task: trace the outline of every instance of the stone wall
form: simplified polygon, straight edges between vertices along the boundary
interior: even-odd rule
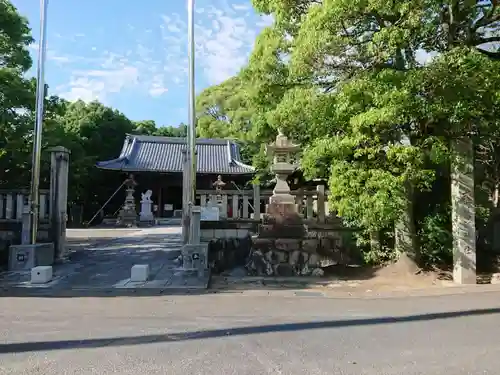
[[[242,238],[227,238],[213,239],[209,241],[209,246],[208,250],[209,256],[209,264],[212,272],[218,274],[237,268],[242,268],[246,266],[249,260],[252,248],[252,241],[250,235]]]
[[[250,262],[247,267],[252,275],[285,276],[305,276],[312,275],[319,276],[323,274],[322,268],[334,265],[348,265],[353,263],[354,253],[343,241],[343,234],[346,230],[337,226],[321,225],[311,225],[303,239],[284,238],[280,239],[268,238],[254,238]]]
[[[208,254],[209,252],[209,264],[213,273],[221,273],[239,267],[243,267],[247,264],[251,251],[252,242],[250,237],[255,231],[259,221],[249,220],[222,220],[220,221],[201,221],[200,226],[201,242],[209,242]]]
[[[231,220],[209,221],[201,221],[200,226],[201,241],[208,242],[215,239],[232,238],[237,238],[242,239],[255,233],[259,222],[255,220],[246,220],[242,219],[240,220]]]
[[[21,241],[22,223],[19,221],[4,221],[0,220],[0,241],[9,241],[15,244],[19,243],[20,245]],[[38,234],[37,238],[41,242],[46,242],[49,238],[49,225],[48,221],[42,221],[39,223]]]
[[[270,275],[283,276],[321,274],[320,268],[336,264],[350,264],[358,262],[356,249],[348,248],[343,239],[347,229],[331,224],[307,224],[307,236],[302,239],[251,238],[256,233],[259,222],[252,220],[224,220],[220,221],[201,221],[201,241],[209,243],[209,263],[214,273],[222,273],[238,267],[246,267],[249,275]]]

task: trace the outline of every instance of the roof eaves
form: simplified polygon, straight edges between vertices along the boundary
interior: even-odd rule
[[[255,172],[256,169],[253,166],[247,165],[237,160],[234,160],[233,158],[233,162],[240,167],[246,169],[248,169],[249,173],[251,173]]]
[[[120,157],[118,158],[106,161],[98,161],[96,164],[97,167],[103,169],[116,169],[115,165],[120,164],[126,164],[128,163],[128,159],[125,157]],[[109,166],[113,166],[111,165],[115,166],[113,168],[109,168]]]

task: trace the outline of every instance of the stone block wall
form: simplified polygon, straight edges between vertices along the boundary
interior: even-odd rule
[[[221,273],[239,267],[243,267],[247,264],[251,250],[252,243],[251,236],[256,230],[259,221],[247,220],[223,220],[219,221],[201,221],[200,226],[201,242],[209,242],[209,262],[212,272],[217,273]]]
[[[344,228],[339,228],[338,225],[309,225],[306,237],[298,239],[255,238],[259,222],[244,220],[239,221],[229,220],[216,222],[201,222],[201,241],[209,243],[209,263],[214,273],[220,273],[239,267],[246,267],[249,274],[285,276],[318,274],[315,270],[335,264],[352,264],[352,250],[342,242]]]
[[[209,246],[208,250],[209,254],[209,262],[212,272],[217,274],[237,268],[246,266],[250,256],[252,248],[252,241],[250,235],[242,238],[227,238],[213,239],[209,242]]]
[[[0,241],[10,242],[13,244],[21,244],[22,222],[19,221],[0,220]],[[46,242],[49,238],[49,225],[47,221],[42,221],[39,223],[38,234],[37,239],[41,242]]]
[[[332,236],[328,237],[297,239],[281,239],[259,238],[253,239],[253,243],[251,260],[248,266],[250,273],[255,275],[282,276],[307,276],[313,274],[319,275],[322,272],[315,270],[332,265],[345,265],[350,264],[351,260],[349,253],[343,246],[341,236]]]

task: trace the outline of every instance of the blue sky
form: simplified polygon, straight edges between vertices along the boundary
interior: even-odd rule
[[[146,0],[142,2],[118,0],[50,0],[48,13],[46,81],[50,88],[50,93],[59,95],[69,100],[81,99],[87,101],[98,100],[121,111],[133,120],[155,120],[159,126],[174,125],[187,121],[188,92],[187,87],[187,57],[186,0]],[[255,14],[249,0],[196,0],[196,86],[197,92],[211,85],[219,83],[236,73],[246,62],[256,37],[261,29],[270,24],[270,18]],[[11,0],[20,12],[29,19],[34,38],[39,39],[40,0]],[[37,43],[30,46],[35,66],[37,57]]]

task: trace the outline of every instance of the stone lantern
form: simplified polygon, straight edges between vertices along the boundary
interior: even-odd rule
[[[264,218],[265,222],[274,225],[294,225],[292,224],[302,225],[302,220],[298,214],[294,197],[291,192],[287,179],[296,169],[299,166],[293,162],[293,157],[300,148],[300,146],[295,144],[290,140],[280,131],[277,136],[275,142],[267,146],[266,152],[273,155],[273,164],[270,170],[276,174],[276,184],[269,202],[267,209],[267,213]],[[302,234],[303,230],[299,230],[298,233]]]
[[[293,162],[293,156],[299,151],[300,146],[295,144],[284,135],[280,130],[276,138],[275,142],[267,146],[266,152],[273,154],[273,163],[271,170],[276,176],[276,184],[273,191],[273,195],[270,199],[270,203],[284,203],[295,204],[295,199],[290,193],[290,188],[287,182],[287,178],[297,169],[298,165]]]
[[[118,226],[132,227],[137,224],[137,215],[134,195],[135,191],[136,183],[132,174],[131,173],[126,181],[125,180],[126,194],[125,201],[119,213],[118,218]]]

